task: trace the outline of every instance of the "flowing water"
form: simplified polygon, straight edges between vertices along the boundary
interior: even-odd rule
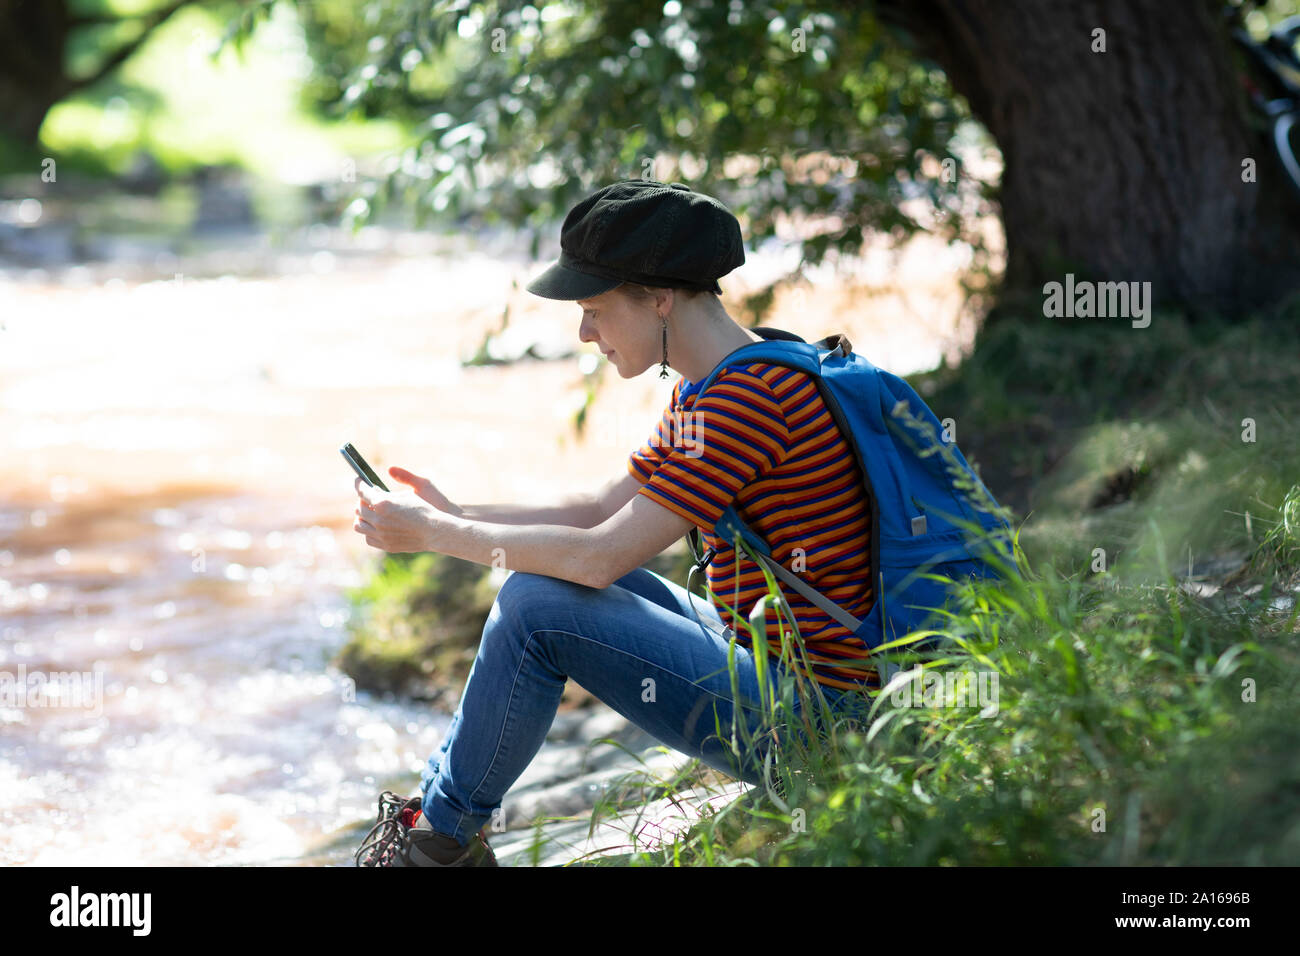
[[[314,226],[296,247],[277,248],[258,233],[234,236],[178,257],[145,245],[117,247],[105,262],[59,269],[6,268],[0,274],[0,864],[345,864],[382,788],[414,789],[425,757],[438,744],[449,717],[422,705],[359,693],[329,661],[347,638],[347,588],[360,582],[379,557],[352,529],[355,494],[338,447],[351,440],[379,470],[396,463],[434,479],[454,501],[547,501],[614,476],[657,421],[671,383],[606,374],[582,439],[571,428],[597,363],[576,338],[578,309],[528,296],[521,286],[540,269],[511,242],[473,249],[451,239],[374,228],[352,238]],[[934,363],[955,322],[954,263],[937,263],[932,249],[907,293],[873,298],[868,316],[832,287],[800,293],[772,323],[816,336],[843,329],[878,362],[903,372]],[[509,305],[509,337],[556,358],[482,367],[463,367]],[[744,270],[751,286],[781,263],[757,256]]]

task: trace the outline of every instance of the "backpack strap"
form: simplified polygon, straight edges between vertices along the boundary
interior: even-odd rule
[[[724,540],[734,540],[738,536],[754,547],[754,553],[758,561],[776,577],[783,581],[814,605],[856,636],[865,622],[854,617],[809,585],[770,556],[770,550],[757,535],[753,533],[732,506],[727,506],[714,532],[726,534]],[[901,666],[888,659],[875,660],[876,669],[883,689],[895,675],[902,670]],[[875,601],[885,601],[882,577],[881,585],[875,597]],[[869,652],[870,656],[875,659],[875,652]],[[879,578],[879,569],[873,569]]]
[[[803,342],[806,341],[796,334],[785,330],[772,327],[758,326],[754,326],[750,330],[764,339]]]
[[[843,333],[830,335],[812,344],[794,334],[775,328],[753,327],[752,331],[774,344],[752,343],[734,351],[724,358],[704,380],[699,391],[703,392],[725,368],[734,365],[768,362],[811,373],[838,426],[847,429],[820,379],[820,366],[828,359],[838,355],[846,358],[853,349],[849,340]],[[768,544],[750,529],[732,505],[728,505],[712,531],[721,541],[733,541],[738,534],[753,550],[759,561],[774,575],[850,632],[857,635],[864,622],[852,616],[772,558]],[[694,562],[691,575],[709,564],[715,553],[713,548],[700,555],[698,528],[693,527],[686,533]],[[884,660],[876,665],[883,687],[901,667]],[[878,574],[876,543],[879,522],[875,515],[875,494],[870,490],[873,512],[873,571]],[[781,342],[796,342],[803,349],[781,346]],[[912,534],[925,533],[924,524],[918,529],[914,522]],[[883,594],[877,593],[876,601],[884,600]],[[869,481],[865,467],[862,468],[864,479]]]
[[[856,634],[863,622],[855,618],[802,580],[796,575],[771,558],[769,547],[752,531],[730,504],[720,518],[715,530],[715,535],[729,542],[739,536],[753,547],[758,560],[776,576],[837,622]]]
[[[694,560],[693,569],[698,570],[709,564],[715,552],[710,548],[705,554],[701,553],[699,528],[691,527],[687,533],[688,546]],[[792,332],[774,327],[756,326],[749,329],[765,340],[782,341],[789,341],[804,343],[804,339]],[[726,358],[719,365],[718,370],[726,366]]]

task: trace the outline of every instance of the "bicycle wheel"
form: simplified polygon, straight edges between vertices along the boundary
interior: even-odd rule
[[[1300,162],[1297,158],[1297,154],[1300,150],[1300,111],[1290,111],[1276,117],[1273,127],[1273,139],[1275,148],[1292,187],[1300,194]]]

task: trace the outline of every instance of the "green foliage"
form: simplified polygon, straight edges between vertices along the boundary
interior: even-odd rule
[[[1263,520],[1268,529],[1252,555],[1252,563],[1257,566],[1264,565],[1278,571],[1300,571],[1300,485],[1292,485],[1282,497],[1279,505],[1271,509],[1275,517],[1264,515]]]
[[[1043,500],[1013,539],[1014,574],[963,584],[935,629],[945,640],[941,650],[902,661],[909,669],[857,712],[836,716],[808,701],[826,733],[784,736],[771,781],[701,820],[686,836],[666,846],[609,862],[629,865],[1293,865],[1300,861],[1300,773],[1293,757],[1300,739],[1300,655],[1296,653],[1300,447],[1297,369],[1278,344],[1294,334],[1289,321],[1208,327],[1189,340],[1186,323],[1172,316],[1142,332],[1062,334],[1054,356],[1036,337],[1036,324],[1009,322],[997,331],[1024,348],[1000,353],[1008,366],[996,383],[978,358],[963,375],[921,377],[943,401],[987,399],[989,390],[1018,403],[1035,390],[1067,397],[1085,389],[1084,375],[1106,357],[1134,384],[1121,404],[1061,411],[1055,425],[1070,453],[1037,492]],[[1145,365],[1171,344],[1183,347],[1161,376]],[[1108,476],[1128,467],[1133,486],[1105,496]],[[980,681],[996,695],[956,701],[941,691],[980,688]],[[791,714],[787,692],[773,701],[773,725]],[[1092,569],[1092,547],[1101,545],[1110,556],[1104,572]],[[1242,417],[1256,419],[1256,441],[1243,440]],[[1179,556],[1192,546],[1192,568]]]
[[[340,652],[337,664],[356,681],[358,689],[380,692],[399,692],[427,698],[459,692],[469,673],[495,593],[486,567],[435,553],[385,554],[380,569],[361,586],[348,592],[356,613],[349,641]]]
[[[855,7],[829,12],[781,1],[756,4],[632,2],[613,4],[376,0],[364,5],[360,18],[351,3],[314,0],[295,4],[319,66],[308,93],[332,113],[399,118],[419,129],[419,142],[393,162],[393,174],[383,183],[363,183],[352,212],[357,223],[399,197],[414,207],[419,222],[430,216],[550,228],[579,198],[615,178],[682,180],[729,203],[754,247],[776,234],[781,223],[815,214],[823,224],[801,241],[804,263],[818,263],[831,251],[856,253],[870,232],[903,239],[922,230],[970,243],[984,262],[984,244],[970,224],[989,209],[985,185],[969,175],[953,143],[969,114],[941,74],[889,39],[871,15]],[[952,176],[940,175],[945,158]]]
[[[1293,757],[1300,706],[1290,689],[1298,676],[1295,650],[1283,650],[1296,625],[1256,602],[1227,614],[1181,593],[1172,578],[1154,588],[1035,570],[1021,562],[1022,576],[964,587],[942,630],[949,641],[946,652],[896,679],[861,720],[822,715],[836,732],[784,748],[776,783],[705,819],[676,844],[623,861],[631,864],[720,865],[1103,865],[1289,863],[1300,861],[1300,789]],[[992,707],[979,708],[927,692],[938,676],[993,686]],[[1247,699],[1247,680],[1258,688],[1258,700]]]

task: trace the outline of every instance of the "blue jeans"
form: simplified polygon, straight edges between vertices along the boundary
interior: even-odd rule
[[[462,697],[439,750],[431,756],[422,774],[423,810],[433,829],[465,843],[490,820],[494,810],[543,745],[569,678],[666,745],[751,784],[760,783],[766,736],[739,757],[730,752],[733,714],[744,720],[752,736],[770,723],[763,723],[754,655],[738,644],[734,653],[740,700],[733,696],[728,660],[728,640],[695,620],[685,589],[641,567],[601,590],[538,574],[513,572],[506,578],[491,609]],[[693,596],[698,617],[722,631],[722,622],[708,598]],[[822,686],[826,702],[836,709],[858,695]],[[769,658],[768,681],[775,690],[782,672],[778,658]]]

